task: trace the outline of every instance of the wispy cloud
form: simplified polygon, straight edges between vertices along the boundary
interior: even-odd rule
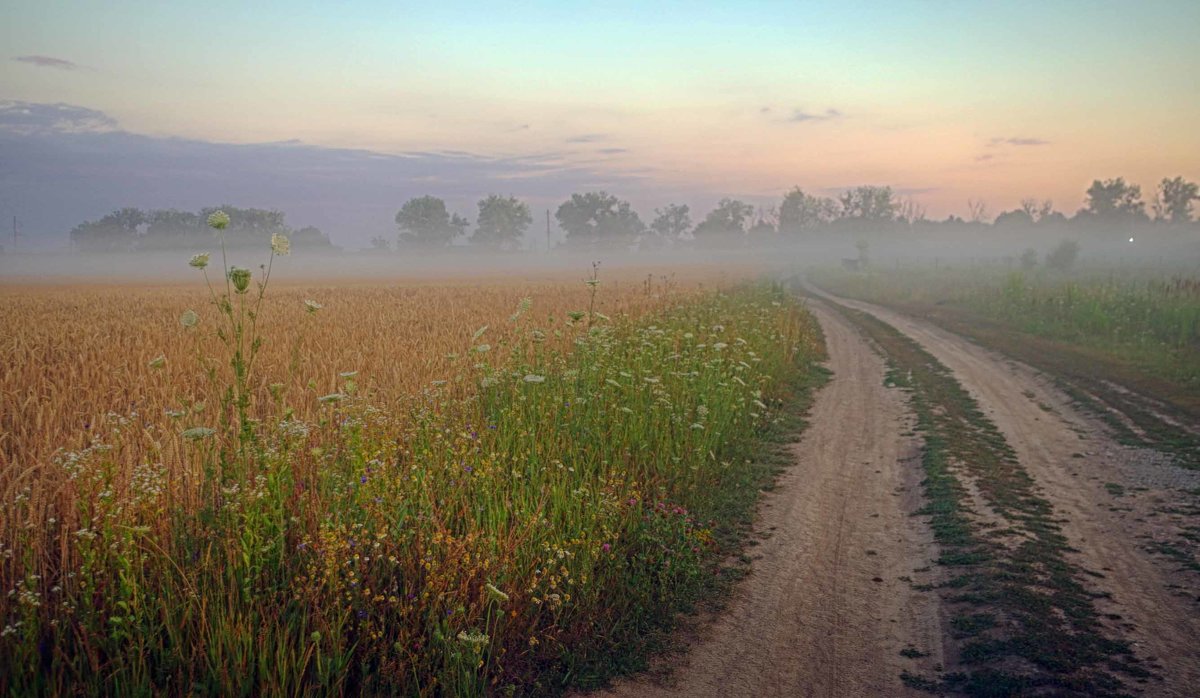
[[[826,121],[838,119],[844,116],[840,110],[832,108],[828,108],[823,112],[810,112],[799,109],[795,109],[786,121],[792,123],[798,123],[822,121]]]
[[[80,66],[72,61],[55,57],[40,55],[25,55],[21,56],[15,56],[12,60],[40,67],[69,71],[78,69]]]
[[[989,140],[989,147],[1008,146],[1040,146],[1047,145],[1051,142],[1040,138],[1030,137],[995,137]]]
[[[591,133],[589,134],[582,134],[570,137],[567,138],[565,142],[570,144],[593,143],[604,141],[610,137],[609,134],[597,133]]]
[[[625,153],[630,152],[625,148],[602,148],[595,151],[600,154],[608,155],[612,155]]]

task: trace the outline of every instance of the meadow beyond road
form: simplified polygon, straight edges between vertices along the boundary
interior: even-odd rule
[[[751,550],[755,562],[725,611],[688,638],[686,652],[661,660],[661,670],[619,683],[601,696],[883,696],[926,695],[901,683],[902,671],[929,676],[958,667],[946,610],[936,591],[917,591],[914,587],[941,582],[934,540],[922,517],[912,515],[922,507],[920,441],[911,433],[915,420],[904,392],[885,386],[885,362],[848,319],[821,299],[809,302],[825,333],[833,379],[817,394],[808,428],[795,448],[795,463],[763,499],[756,531],[766,538]],[[1126,684],[1131,693],[1182,697],[1200,683],[1200,620],[1194,600],[1179,592],[1191,584],[1188,573],[1147,551],[1146,541],[1162,534],[1139,506],[1176,498],[1179,491],[1200,485],[1199,475],[1113,442],[1097,419],[1081,413],[1045,376],[930,324],[873,305],[826,296],[827,300],[873,315],[913,340],[947,366],[999,429],[1060,519],[1076,564],[1095,573],[1088,583],[1102,612],[1158,678]],[[1110,488],[1114,483],[1139,494],[1130,508],[1114,507]]]

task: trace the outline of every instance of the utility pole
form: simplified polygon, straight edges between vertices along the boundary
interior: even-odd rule
[[[17,242],[19,235],[18,228],[18,224],[16,215],[14,215],[12,219],[13,243],[13,252],[15,253],[17,250]]]
[[[548,208],[545,213],[546,213],[546,230],[547,250],[548,254],[551,250],[551,240],[550,217],[550,212]]]

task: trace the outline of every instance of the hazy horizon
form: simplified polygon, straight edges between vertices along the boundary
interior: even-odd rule
[[[0,230],[17,216],[29,247],[58,247],[71,226],[122,206],[188,209],[221,203],[279,209],[296,225],[316,225],[344,247],[364,247],[372,236],[393,234],[392,215],[406,199],[427,194],[443,197],[454,211],[471,216],[476,199],[491,193],[516,195],[540,215],[574,192],[603,188],[631,202],[644,216],[667,203],[685,203],[701,214],[726,195],[765,207],[796,185],[822,196],[860,185],[889,185],[937,218],[966,214],[967,200],[985,201],[992,216],[1029,196],[1051,200],[1068,215],[1079,208],[1091,180],[1123,177],[1149,193],[1162,177],[1200,178],[1200,93],[1186,68],[1195,51],[1188,28],[1200,25],[1200,6],[1188,2],[1005,4],[964,7],[916,3],[680,5],[654,11],[624,3],[599,16],[574,3],[536,3],[516,10],[477,6],[361,3],[336,9],[218,3],[194,7],[121,3],[71,8],[49,3],[15,2],[0,30],[7,55],[0,56]]]

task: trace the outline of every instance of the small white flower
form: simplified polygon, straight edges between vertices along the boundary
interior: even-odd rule
[[[311,314],[323,309],[323,305],[322,305],[314,300],[307,299],[303,301],[306,311]]]
[[[524,376],[524,382],[529,383],[542,383],[546,380],[545,376],[538,375],[534,374],[529,374]]]
[[[285,256],[289,254],[290,250],[290,241],[285,235],[278,233],[273,233],[270,242],[273,254],[281,256]]]
[[[166,358],[164,355],[160,355],[148,361],[148,367],[152,369],[160,369],[165,367],[166,362]]]
[[[186,328],[190,328],[196,326],[199,320],[199,315],[193,310],[189,309],[182,313],[179,319],[181,325]]]
[[[207,427],[192,427],[181,432],[181,436],[187,440],[196,441],[210,437],[215,434],[215,430]]]
[[[209,264],[210,254],[206,252],[193,255],[189,261],[189,265],[195,268],[204,269]]]

